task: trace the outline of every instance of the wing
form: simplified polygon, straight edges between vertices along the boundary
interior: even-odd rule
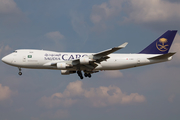
[[[127,47],[125,46],[129,43],[126,42],[125,43],[117,47],[112,48],[104,51],[99,52],[93,55],[95,57],[101,57],[106,56],[116,51],[125,47]]]
[[[96,60],[97,63],[99,63],[109,58],[109,56],[108,55],[116,51],[125,47],[127,47],[125,46],[129,43],[126,42],[125,43],[117,47],[112,48],[104,51],[99,52],[90,56],[88,56],[92,59]]]
[[[96,53],[88,56],[82,57],[78,59],[66,61],[54,63],[51,62],[49,63],[44,64],[47,66],[53,66],[58,68],[59,66],[59,68],[62,67],[63,69],[68,68],[75,68],[76,70],[80,69],[81,70],[86,70],[88,72],[92,72],[92,70],[96,68],[98,66],[98,62],[99,63],[106,60],[110,58],[108,55],[116,51],[125,47],[127,47],[125,46],[129,43],[126,42],[125,43],[117,47],[112,48],[107,50]]]

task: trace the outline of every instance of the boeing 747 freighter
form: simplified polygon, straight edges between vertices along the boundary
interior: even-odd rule
[[[77,73],[80,78],[83,79],[83,76],[82,71],[84,72],[84,76],[90,78],[92,73],[95,73],[100,71],[101,70],[118,70],[136,67],[146,65],[163,62],[168,61],[172,59],[172,56],[176,53],[169,53],[169,50],[171,46],[175,36],[177,32],[177,30],[169,30],[166,32],[161,36],[153,42],[150,45],[140,52],[136,54],[112,54],[112,53],[125,47],[128,43],[126,42],[123,44],[117,47],[112,48],[101,52],[95,53],[77,53],[57,52],[44,50],[24,49],[15,50],[14,52],[2,58],[2,61],[7,64],[13,66],[18,67],[19,71],[18,75],[22,75],[21,68],[42,69],[52,69],[61,70],[61,74],[63,75],[67,75],[75,73]]]

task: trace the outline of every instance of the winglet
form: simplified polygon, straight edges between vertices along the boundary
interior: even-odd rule
[[[127,46],[128,42],[126,42],[121,45],[117,47],[119,48],[123,48]]]

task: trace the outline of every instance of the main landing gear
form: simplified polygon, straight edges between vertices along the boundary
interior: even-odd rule
[[[81,70],[77,71],[78,76],[82,79],[83,79],[83,76],[81,71],[79,71]],[[91,78],[91,74],[89,73],[84,73],[84,76],[87,77]]]
[[[19,69],[19,73],[17,73],[21,76],[22,75],[21,68],[17,68]]]
[[[83,76],[81,71],[77,71],[78,76],[82,79],[83,79]]]
[[[87,77],[91,78],[91,74],[89,73],[84,73],[84,76]]]

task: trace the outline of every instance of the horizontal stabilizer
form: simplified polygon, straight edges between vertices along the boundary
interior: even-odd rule
[[[167,59],[175,54],[175,52],[173,53],[161,54],[161,55],[149,58],[147,59],[154,60]]]

